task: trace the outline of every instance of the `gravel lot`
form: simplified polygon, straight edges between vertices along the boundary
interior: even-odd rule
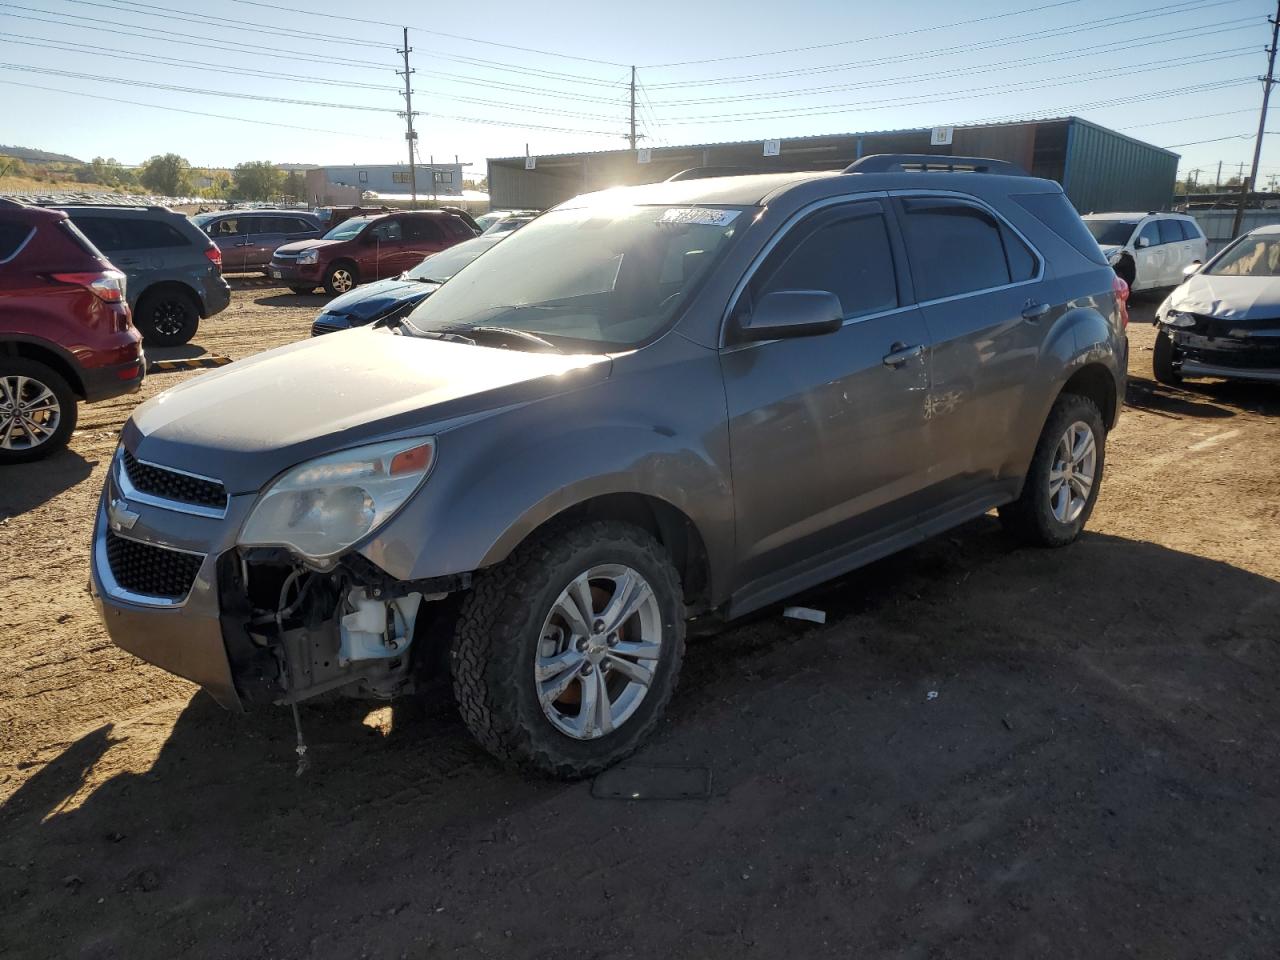
[[[0,481],[0,953],[15,957],[849,957],[1271,957],[1280,954],[1280,652],[1280,496],[1280,389],[1216,383],[1173,391],[1150,380],[1151,303],[1135,310],[1129,407],[1109,444],[1108,475],[1088,533],[1072,548],[1051,552],[1013,548],[990,516],[808,595],[804,602],[829,612],[825,627],[782,621],[778,607],[691,647],[668,721],[622,775],[624,792],[673,781],[641,765],[679,765],[710,774],[709,797],[634,802],[593,796],[592,785],[524,781],[493,764],[440,701],[381,707],[349,702],[302,711],[316,762],[305,779],[294,779],[291,723],[283,710],[243,719],[225,714],[192,687],[109,646],[85,591],[92,512],[118,432],[136,397],[85,408],[69,450],[46,463],[6,469]],[[303,337],[321,299],[242,284],[229,311],[201,325],[200,348],[235,358]],[[194,372],[151,376],[142,392],[149,397]]]

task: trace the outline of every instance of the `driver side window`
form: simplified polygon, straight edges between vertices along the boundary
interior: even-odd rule
[[[1138,240],[1146,240],[1148,246],[1155,246],[1161,243],[1157,221],[1150,221],[1144,225],[1139,234]]]
[[[373,238],[379,242],[387,242],[401,239],[402,233],[401,228],[401,224],[399,220],[389,220],[376,224],[370,231]]]
[[[752,303],[769,293],[786,290],[818,290],[832,293],[839,299],[846,319],[893,309],[899,304],[893,255],[887,225],[882,212],[864,207],[860,212],[844,206],[816,214],[795,228],[770,255],[752,280],[749,289]]]

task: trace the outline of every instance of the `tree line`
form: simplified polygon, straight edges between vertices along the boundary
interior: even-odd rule
[[[96,157],[86,163],[37,163],[0,155],[0,177],[20,177],[50,182],[70,179],[83,184],[96,184],[125,192],[150,192],[164,196],[253,201],[269,201],[289,198],[306,201],[305,177],[299,171],[285,171],[268,161],[253,161],[240,164],[230,170],[202,170],[195,168],[183,157],[174,153],[153,156],[140,167],[126,167],[114,158]]]

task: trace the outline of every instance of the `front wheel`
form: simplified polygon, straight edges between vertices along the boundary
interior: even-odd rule
[[[1171,385],[1177,385],[1181,383],[1182,377],[1180,373],[1175,367],[1175,349],[1171,339],[1162,328],[1157,333],[1153,351],[1153,373],[1156,380],[1162,384]]]
[[[1054,547],[1068,545],[1079,536],[1095,505],[1103,476],[1106,435],[1100,410],[1093,401],[1081,395],[1064,393],[1056,401],[1043,428],[1019,498],[999,509],[1000,519],[1006,530],[1024,543]]]
[[[557,526],[521,545],[508,559],[481,577],[462,605],[451,657],[455,693],[462,716],[476,739],[495,756],[529,770],[569,780],[592,775],[633,752],[655,728],[676,686],[684,652],[685,630],[679,575],[661,546],[644,530],[624,523],[596,521],[575,526]]]
[[[48,456],[66,445],[75,426],[78,412],[75,396],[65,378],[42,363],[19,357],[0,358],[0,465],[32,461]]]

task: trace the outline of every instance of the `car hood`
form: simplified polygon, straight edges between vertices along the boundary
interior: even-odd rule
[[[475,416],[581,388],[609,377],[612,364],[608,356],[547,354],[484,347],[399,335],[388,330],[364,328],[311,339],[266,352],[195,377],[141,404],[125,427],[123,441],[141,459],[222,480],[232,494],[255,492],[285,468],[325,453],[397,436],[441,432]]]
[[[1280,327],[1280,277],[1255,277],[1213,276],[1198,274],[1189,278],[1170,295],[1167,305],[1170,309],[1249,324],[1262,322]]]
[[[311,239],[284,244],[276,248],[277,252],[282,252],[290,254],[297,254],[306,250],[330,246],[347,242],[342,240]]]
[[[324,309],[324,313],[352,318],[356,320],[369,321],[384,315],[392,308],[421,300],[436,290],[439,285],[420,281],[391,278],[357,288],[330,301]]]
[[[1106,245],[1100,245],[1100,249],[1105,257],[1109,258],[1118,253],[1124,249],[1121,245],[1108,244]]]

